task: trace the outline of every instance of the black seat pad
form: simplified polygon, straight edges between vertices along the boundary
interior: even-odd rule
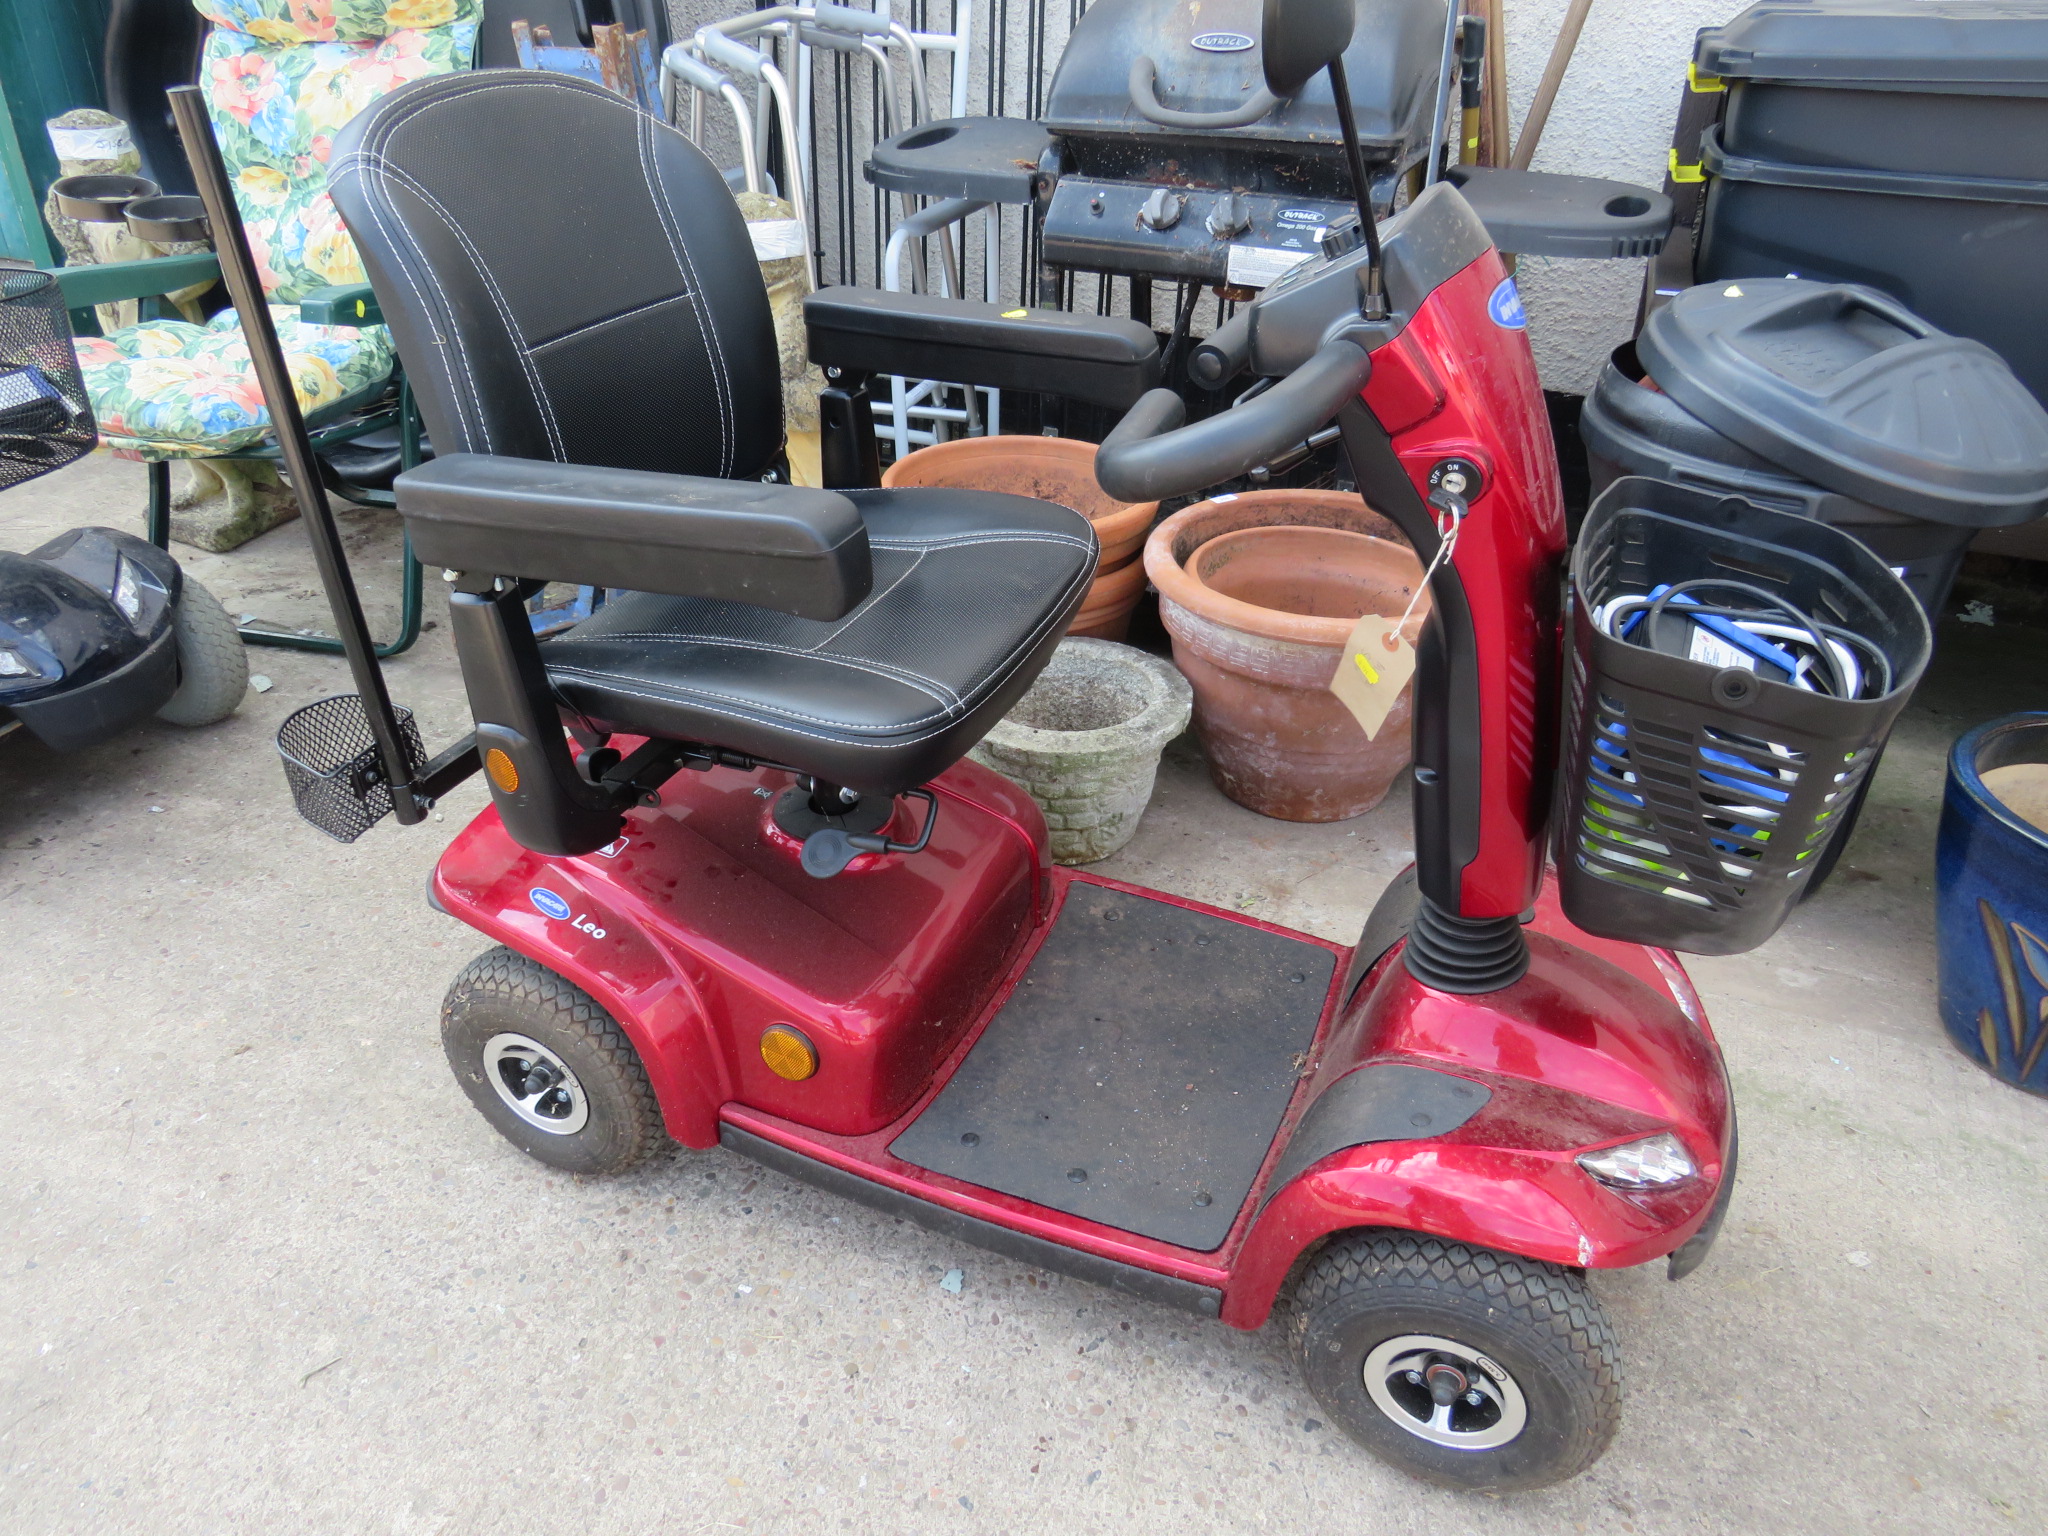
[[[616,598],[589,619],[541,646],[550,681],[563,705],[602,730],[706,742],[792,766],[865,793],[896,793],[938,775],[980,738],[1033,681],[1078,607],[1093,575],[1098,545],[1085,518],[1052,503],[983,491],[848,490],[867,523],[874,570],[871,595],[842,619],[821,623],[742,603],[635,593]]]

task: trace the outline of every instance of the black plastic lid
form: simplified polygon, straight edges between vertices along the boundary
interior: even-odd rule
[[[1923,85],[1976,94],[2037,94],[2048,85],[2048,7],[1995,0],[1816,0],[1816,4],[1767,2],[1754,5],[1724,26],[1701,31],[1694,58],[1698,72],[1727,78],[1885,86]]]
[[[2048,510],[2048,414],[1999,357],[1980,342],[1947,335],[1874,288],[1765,277],[1688,288],[1652,315],[1637,342],[1638,355],[1653,381],[1685,409],[1748,449],[1839,493],[1935,522],[1984,528],[2019,523]]]

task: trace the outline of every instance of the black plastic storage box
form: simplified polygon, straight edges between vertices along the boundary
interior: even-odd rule
[[[1762,506],[1829,523],[1856,537],[1900,576],[1932,621],[1937,618],[1966,551],[1979,530],[1925,521],[1829,490],[1784,469],[1705,424],[1647,379],[1632,344],[1623,344],[1605,366],[1581,413],[1578,426],[1587,456],[1593,498],[1622,476],[1647,476],[1723,496],[1738,495]]]
[[[1827,855],[1852,821],[1862,787],[1927,660],[1931,631],[1904,585],[1857,540],[1820,522],[1653,480],[1629,477],[1611,484],[1592,507],[1571,560],[1568,694],[1552,832],[1561,903],[1572,923],[1603,937],[1706,954],[1740,953],[1769,939],[1829,862]],[[1608,632],[1596,617],[1609,602],[1715,577],[1732,577],[1867,640],[1885,664],[1866,697],[1832,697],[1761,676],[1754,660],[1653,649]]]
[[[1997,179],[2048,180],[2048,6],[1965,0],[1822,0],[1787,4],[1767,0],[1699,36],[1695,57],[1697,74],[1723,79],[1728,92],[1720,138],[1729,155],[1784,164]]]
[[[1790,275],[1863,283],[1888,291],[1937,326],[1996,348],[2035,393],[2048,398],[2048,308],[2041,301],[2039,273],[2048,268],[2048,6],[1986,3],[1982,0],[1825,0],[1810,4],[1763,3],[1699,37],[1696,70],[1725,80],[1729,95],[1721,124],[1702,138],[1701,162],[1710,177],[1695,260],[1696,279]]]

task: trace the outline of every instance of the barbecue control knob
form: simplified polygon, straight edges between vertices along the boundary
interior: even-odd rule
[[[1146,228],[1161,232],[1171,229],[1179,222],[1186,203],[1185,195],[1163,187],[1154,190],[1146,200],[1139,213],[1139,222]]]
[[[1226,192],[1220,196],[1206,221],[1206,228],[1213,238],[1226,241],[1248,229],[1252,221],[1245,199],[1237,192]]]

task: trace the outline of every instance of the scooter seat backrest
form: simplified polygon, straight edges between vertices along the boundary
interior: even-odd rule
[[[754,248],[734,198],[714,166],[684,136],[601,87],[556,74],[506,70],[432,79],[395,91],[357,118],[338,136],[328,178],[333,198],[359,248],[435,448],[667,473],[757,479],[784,443],[779,355]]]

